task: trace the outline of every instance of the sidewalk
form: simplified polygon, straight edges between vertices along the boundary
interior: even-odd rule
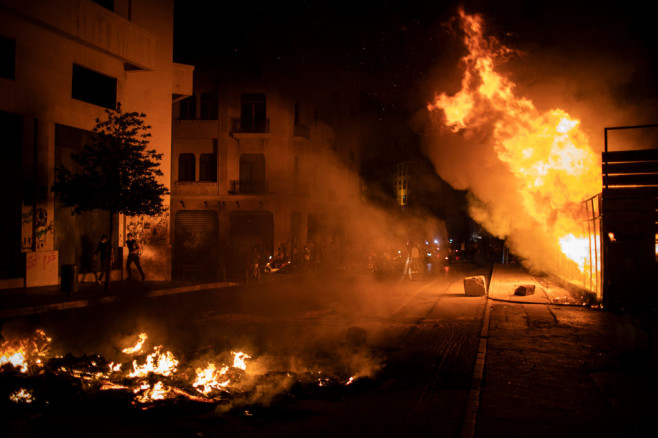
[[[488,297],[493,300],[532,304],[558,304],[585,305],[587,300],[585,296],[580,296],[560,285],[555,281],[532,276],[523,268],[519,265],[515,264],[509,265],[495,265],[492,274],[488,291]],[[534,287],[534,293],[527,295],[519,295],[515,293],[519,287],[528,285]]]
[[[615,437],[622,436],[656,436],[658,427],[653,417],[657,404],[656,352],[649,333],[635,323],[630,315],[598,310],[580,305],[568,306],[552,304],[551,291],[544,290],[538,282],[518,266],[497,266],[493,269],[485,318],[474,376],[474,389],[470,396],[476,412],[463,432],[466,437],[530,436],[534,437],[577,436]],[[519,285],[535,284],[535,295],[521,296],[513,294]]]
[[[40,313],[77,308],[113,302],[122,297],[139,295],[143,297],[151,297],[233,286],[239,284],[234,282],[213,282],[209,283],[197,282],[169,282],[116,280],[111,283],[110,291],[106,292],[104,286],[93,283],[79,283],[77,291],[70,294],[62,290],[59,285],[29,288],[0,289],[0,319],[5,319]]]

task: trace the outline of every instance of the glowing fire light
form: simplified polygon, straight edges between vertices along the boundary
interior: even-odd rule
[[[196,371],[197,377],[193,385],[198,391],[207,396],[211,391],[224,389],[231,383],[231,379],[226,376],[230,368],[229,366],[224,366],[218,371],[214,363],[210,363],[205,369],[197,368]],[[250,356],[241,352],[232,352],[234,358],[232,367],[241,370],[246,370],[246,364],[245,360],[250,358]]]
[[[526,215],[531,223],[527,228],[537,233],[537,239],[545,239],[544,248],[555,248],[556,256],[560,252],[577,264],[583,274],[586,269],[585,259],[589,256],[589,241],[583,230],[580,206],[582,201],[601,191],[601,170],[600,159],[589,146],[588,138],[580,129],[580,122],[561,109],[554,109],[541,114],[530,99],[514,95],[515,84],[508,78],[496,71],[496,62],[513,53],[493,38],[485,38],[482,18],[478,15],[469,15],[460,10],[461,25],[464,32],[464,43],[469,52],[462,59],[465,68],[460,91],[453,95],[442,93],[428,107],[429,111],[441,110],[445,117],[445,124],[455,133],[467,130],[483,131],[489,130],[495,155],[508,168],[516,183],[510,190],[516,190],[524,211],[514,213]],[[497,201],[493,199],[479,199],[485,208],[473,209],[477,219],[494,234],[504,238],[512,235],[515,224],[504,230],[495,224],[510,223],[504,216],[513,212],[493,206]],[[539,257],[534,248],[517,248],[523,257],[532,262],[534,257]],[[549,267],[544,253],[541,267],[559,272],[559,263]]]
[[[246,353],[238,352],[232,352],[233,355],[234,353],[234,361],[233,366],[234,368],[238,368],[244,370],[246,370],[246,365],[245,360],[250,358],[251,357],[245,354]]]
[[[167,351],[163,353],[160,352],[162,346],[156,346],[153,353],[147,356],[146,362],[140,365],[135,359],[133,362],[133,369],[129,374],[130,377],[145,377],[150,373],[157,374],[163,376],[171,376],[176,370],[178,363],[178,361],[171,352]]]
[[[207,368],[203,369],[198,368],[196,371],[197,377],[193,385],[198,391],[207,396],[212,390],[217,390],[225,388],[230,383],[230,379],[222,378],[221,377],[225,375],[229,369],[229,366],[224,366],[218,371],[213,363],[210,363]],[[218,381],[221,378],[222,381]]]
[[[141,352],[143,346],[147,338],[147,337],[146,333],[141,333],[137,342],[133,347],[129,347],[122,350],[122,352],[126,354],[133,355],[138,353]]]
[[[10,400],[15,403],[24,403],[28,404],[33,402],[34,398],[32,392],[21,387],[21,389],[10,395]]]
[[[150,402],[154,400],[162,400],[166,398],[171,391],[171,389],[164,386],[163,382],[159,381],[152,386],[147,382],[143,382],[141,386],[134,391],[137,395],[136,402],[141,403],[146,403]]]
[[[0,367],[6,364],[10,364],[14,367],[19,368],[22,373],[26,373],[31,365],[38,366],[42,366],[42,359],[46,357],[49,353],[51,339],[45,335],[43,331],[37,330],[33,336],[27,339],[15,340],[7,340],[0,345]]]
[[[106,362],[102,357],[97,355],[83,361],[70,360],[59,356],[51,360],[45,361],[47,348],[42,344],[51,340],[42,332],[38,332],[35,338],[2,343],[3,365],[0,372],[8,370],[8,366],[25,369],[25,373],[36,375],[47,372],[70,377],[84,381],[84,388],[95,388],[102,391],[124,391],[131,395],[133,405],[139,405],[140,409],[149,409],[159,401],[182,397],[188,400],[203,403],[214,403],[224,399],[226,394],[237,391],[250,392],[251,379],[243,379],[247,366],[247,361],[251,356],[243,352],[231,352],[232,360],[229,365],[216,366],[213,362],[202,368],[192,369],[188,367],[178,370],[179,362],[171,352],[157,345],[149,355],[141,353],[147,337],[143,332],[139,337],[138,345],[121,350],[124,354],[138,355],[124,363]],[[28,386],[12,393],[4,393],[15,403],[31,403],[35,400],[32,391]],[[320,372],[317,381],[319,386],[326,386],[332,383],[331,379]],[[351,377],[344,385],[351,385],[356,377]],[[27,363],[41,365],[37,367],[24,365]],[[122,371],[122,364],[126,366],[126,371]],[[43,400],[48,403],[47,394]]]

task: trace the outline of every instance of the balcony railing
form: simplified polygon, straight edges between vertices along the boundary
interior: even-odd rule
[[[266,181],[249,181],[231,180],[230,183],[229,194],[262,194],[267,193],[268,186]]]
[[[270,133],[270,119],[251,119],[231,118],[231,133]]]

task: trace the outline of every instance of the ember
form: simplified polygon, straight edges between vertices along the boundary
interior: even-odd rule
[[[32,403],[33,399],[33,396],[31,392],[22,388],[20,390],[10,395],[10,399],[12,402],[19,403]]]

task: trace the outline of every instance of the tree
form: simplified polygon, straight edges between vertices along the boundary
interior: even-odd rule
[[[118,213],[130,216],[145,215],[156,215],[164,212],[163,198],[169,191],[164,185],[157,182],[156,176],[161,176],[162,172],[159,167],[162,154],[148,148],[150,135],[150,126],[145,124],[146,115],[142,113],[122,111],[120,102],[114,110],[106,109],[106,120],[96,119],[91,142],[83,147],[79,153],[72,154],[72,160],[76,163],[79,170],[73,172],[62,165],[55,168],[55,181],[52,189],[58,196],[63,205],[72,208],[72,214],[76,215],[86,211],[102,210],[109,214],[108,238],[110,251],[113,237],[113,217]],[[109,289],[111,264],[106,263],[105,290]]]

